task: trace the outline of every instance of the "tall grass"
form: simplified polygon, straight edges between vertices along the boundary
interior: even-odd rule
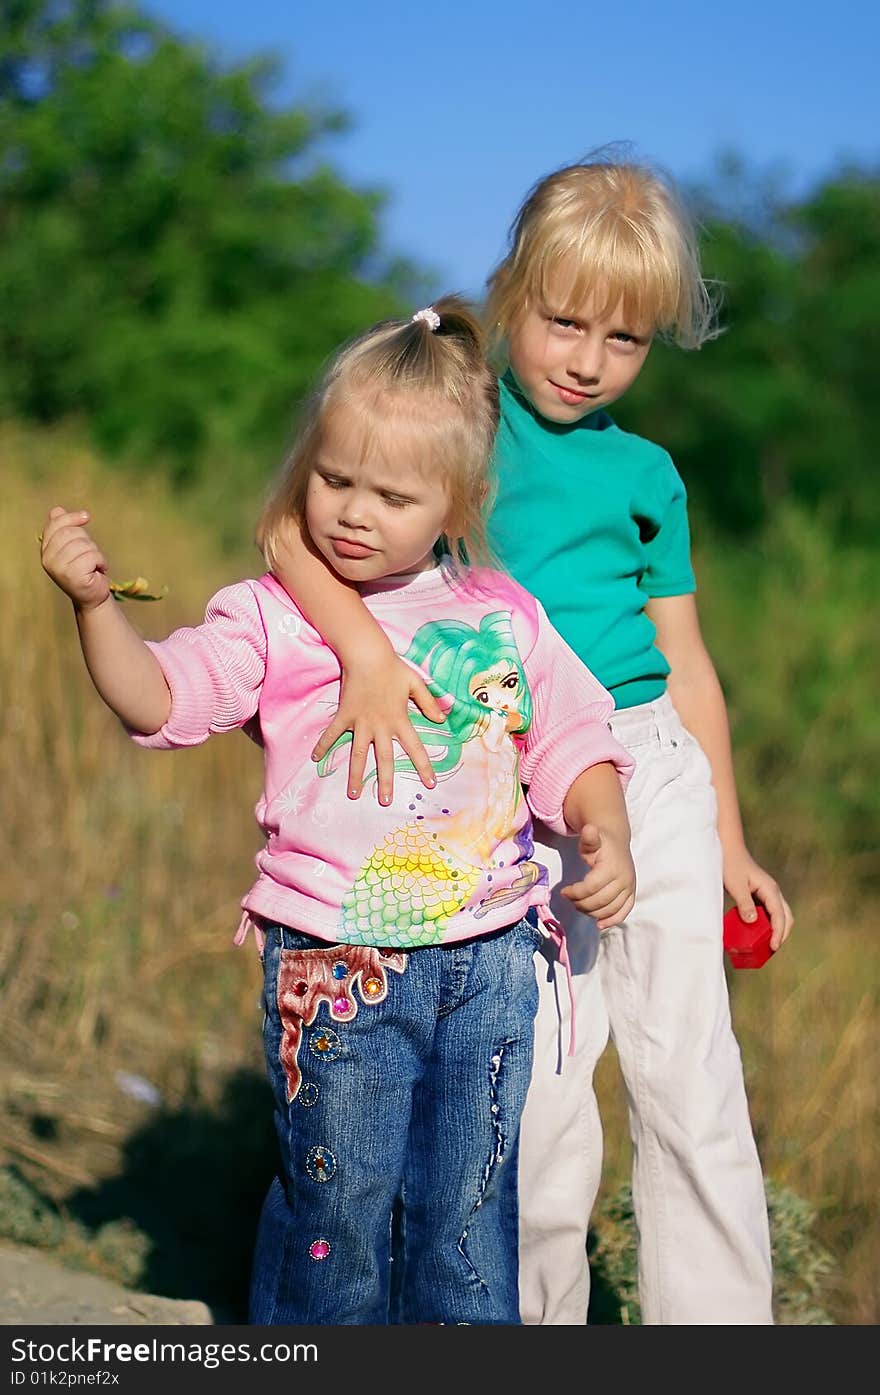
[[[259,557],[246,546],[254,519],[243,507],[240,554],[221,557],[209,519],[201,527],[156,485],[118,479],[63,438],[8,431],[0,438],[8,535],[0,556],[0,651],[5,679],[0,716],[3,839],[0,857],[0,1068],[3,1081],[4,1155],[42,1194],[56,1198],[113,1175],[146,1109],[118,1089],[118,1072],[143,1077],[161,1094],[167,1110],[218,1105],[236,1071],[259,1068],[258,972],[254,950],[231,948],[240,895],[250,882],[257,835],[251,811],[260,788],[260,754],[244,736],[229,736],[187,753],[157,754],[136,750],[92,692],[80,658],[69,605],[41,571],[35,537],[52,503],[88,504],[117,580],[140,573],[171,590],[163,602],[131,609],[143,633],[157,635],[200,618],[205,599],[219,584],[254,570]],[[840,1323],[875,1323],[880,1317],[874,1270],[879,1241],[876,1140],[880,1067],[876,1043],[877,951],[877,680],[872,605],[878,577],[862,554],[833,554],[819,524],[791,514],[780,519],[757,555],[743,556],[702,543],[698,557],[704,625],[729,695],[742,796],[753,852],[777,874],[797,913],[792,944],[760,971],[732,975],[733,1007],[766,1174],[807,1198],[818,1210],[820,1235],[835,1255],[840,1278],[833,1313]],[[613,1051],[601,1065],[599,1086],[608,1127],[605,1195],[618,1188],[630,1170],[623,1108]]]
[[[59,468],[51,440],[6,438],[4,497],[13,526],[0,560],[4,605],[0,611],[0,643],[7,690],[0,714],[3,765],[2,815],[5,834],[0,875],[3,916],[0,968],[6,1046],[39,1076],[48,1063],[74,1087],[84,1061],[97,1055],[115,1068],[143,1072],[170,1098],[239,1060],[255,1019],[256,977],[251,953],[231,950],[240,896],[249,883],[257,837],[251,811],[259,791],[261,754],[244,736],[216,742],[179,757],[138,751],[94,694],[78,652],[70,605],[41,570],[35,537],[51,504],[88,505],[115,579],[145,574],[152,583],[170,585],[168,598],[154,605],[130,603],[133,620],[145,634],[155,636],[200,619],[207,595],[234,572],[211,546],[209,525],[198,531],[180,518],[172,501],[145,482],[135,487],[97,469],[89,456],[70,451]],[[243,549],[239,574],[252,571],[259,558]],[[244,518],[241,537],[248,538],[253,519]]]

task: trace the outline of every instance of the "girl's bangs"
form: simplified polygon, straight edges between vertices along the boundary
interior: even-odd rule
[[[447,456],[449,437],[457,435],[457,411],[430,390],[397,389],[373,385],[352,385],[348,390],[331,392],[325,400],[321,414],[321,427],[324,431],[330,423],[344,416],[357,433],[359,456],[365,460],[391,460],[404,454],[409,462],[431,474],[442,468]]]
[[[585,227],[578,238],[560,239],[547,248],[537,268],[535,287],[543,302],[558,314],[579,318],[588,302],[593,314],[602,319],[610,318],[621,308],[625,328],[646,335],[675,323],[678,314],[680,289],[678,276],[665,260],[658,257],[654,249],[644,245],[635,230],[629,229],[629,237],[616,228],[604,236],[594,227]]]

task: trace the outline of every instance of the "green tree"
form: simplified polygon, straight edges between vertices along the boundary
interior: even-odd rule
[[[5,0],[0,25],[0,413],[48,421],[79,414],[110,453],[164,460],[179,478],[193,473],[207,457],[240,463],[280,449],[298,403],[323,359],[340,340],[399,306],[408,267],[377,267],[379,194],[351,189],[319,159],[321,141],[345,127],[340,112],[272,105],[277,65],[265,58],[223,70],[200,44],[185,42],[135,8],[97,0]]]

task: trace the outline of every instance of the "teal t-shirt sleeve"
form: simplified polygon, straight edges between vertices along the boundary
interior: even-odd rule
[[[657,529],[644,543],[644,553],[647,563],[642,580],[642,587],[651,598],[693,593],[697,587],[690,557],[690,538],[685,485],[669,457],[663,453],[657,488]]]

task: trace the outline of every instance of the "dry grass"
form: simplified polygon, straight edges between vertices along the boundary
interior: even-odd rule
[[[0,556],[0,646],[6,683],[0,719],[4,840],[0,870],[0,1027],[5,1154],[43,1193],[57,1197],[112,1173],[144,1110],[115,1088],[115,1072],[130,1071],[153,1082],[170,1108],[220,1100],[226,1079],[243,1065],[259,1068],[257,965],[252,951],[231,948],[240,897],[250,880],[257,835],[251,812],[259,788],[260,754],[244,737],[230,736],[193,752],[164,756],[136,750],[94,696],[81,663],[69,606],[40,570],[35,536],[51,503],[89,503],[116,580],[142,573],[171,587],[167,600],[132,611],[145,633],[156,635],[199,618],[204,601],[217,586],[254,567],[257,555],[244,548],[236,560],[218,556],[208,527],[195,529],[159,489],[115,479],[62,439],[7,434],[1,438],[7,542]],[[875,1269],[878,1241],[876,1133],[880,1071],[876,1041],[877,944],[872,903],[851,904],[845,879],[812,885],[807,867],[793,865],[785,882],[799,914],[795,941],[761,972],[742,972],[733,983],[735,1020],[744,1055],[756,1130],[767,1174],[813,1201],[821,1215],[821,1235],[840,1264],[834,1316],[845,1324],[880,1321]],[[609,1129],[605,1192],[614,1190],[628,1172],[628,1147],[613,1052],[607,1053],[598,1082]],[[250,535],[251,517],[242,520],[242,538]]]
[[[232,571],[205,540],[183,525],[165,495],[97,473],[89,458],[67,449],[62,472],[52,463],[52,449],[65,453],[64,443],[27,442],[33,463],[28,482],[8,470],[4,491],[11,528],[0,562],[5,603],[0,614],[0,644],[7,684],[0,722],[4,774],[1,810],[5,832],[0,877],[4,922],[0,951],[4,1042],[7,1053],[35,1076],[36,1095],[46,1067],[71,1086],[94,1058],[147,1075],[168,1098],[240,1061],[243,1042],[253,1028],[257,978],[250,954],[231,949],[240,896],[249,882],[257,835],[251,811],[259,791],[260,754],[245,737],[234,736],[176,758],[137,750],[94,694],[80,658],[69,604],[41,570],[35,538],[52,503],[88,503],[116,580],[142,573],[171,587],[169,597],[156,605],[129,603],[142,632],[155,636],[200,618],[205,599]],[[0,450],[20,455],[25,445],[6,436]],[[241,557],[242,575],[253,560]]]

